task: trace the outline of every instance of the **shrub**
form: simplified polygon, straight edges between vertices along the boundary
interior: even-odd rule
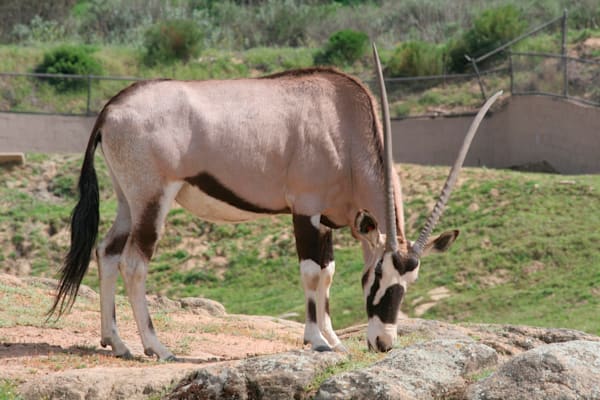
[[[368,45],[368,35],[362,32],[350,30],[341,30],[331,35],[324,50],[315,55],[314,62],[321,65],[330,64],[342,66],[352,64],[361,58],[366,52]]]
[[[522,16],[520,12],[513,4],[503,6],[491,9],[485,11],[476,18],[473,23],[473,27],[464,33],[459,39],[454,41],[449,47],[449,69],[454,72],[464,72],[469,64],[465,57],[465,53],[474,58],[476,58],[498,47],[516,37],[522,33],[526,27],[527,23]],[[487,59],[486,63],[491,63],[498,59],[501,55]]]
[[[426,42],[416,41],[403,42],[399,47],[397,47],[386,65],[386,71],[388,75],[395,77],[404,77],[434,75],[441,75],[444,71],[445,46]]]
[[[182,61],[186,62],[190,59],[199,55],[202,49],[202,43],[203,35],[197,24],[190,20],[169,20],[154,25],[146,31],[144,41],[145,48],[144,63],[150,66],[161,63],[167,64],[177,61]]]
[[[81,75],[98,75],[102,74],[102,68],[100,63],[91,55],[92,51],[89,47],[64,45],[56,48],[44,54],[43,62],[35,68],[35,72],[40,73],[68,74]],[[43,78],[59,91],[67,91],[81,89],[87,87],[87,81],[83,79]]]

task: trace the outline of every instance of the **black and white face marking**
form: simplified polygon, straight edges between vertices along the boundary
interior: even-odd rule
[[[383,352],[391,349],[397,335],[397,317],[399,308],[405,293],[409,285],[417,280],[420,266],[420,259],[410,251],[412,242],[409,246],[408,254],[385,250],[385,236],[380,231],[376,220],[367,210],[360,210],[355,217],[354,231],[363,242],[363,251],[365,251],[365,267],[362,279],[362,285],[365,299],[368,318],[368,326],[367,335],[369,348]],[[460,232],[455,230],[446,232],[429,240],[424,247],[421,257],[431,253],[444,252],[452,245]]]
[[[368,268],[363,278],[363,288],[366,304],[368,319],[367,337],[369,348],[378,351],[385,352],[391,350],[397,335],[397,315],[403,298],[409,284],[417,279],[420,262],[416,259],[408,258],[402,258],[399,253],[385,252],[375,265]]]

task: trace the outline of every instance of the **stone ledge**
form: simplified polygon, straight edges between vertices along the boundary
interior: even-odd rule
[[[0,152],[0,165],[2,166],[17,165],[23,165],[25,162],[25,157],[24,153],[16,152],[13,153],[9,152],[6,153]]]

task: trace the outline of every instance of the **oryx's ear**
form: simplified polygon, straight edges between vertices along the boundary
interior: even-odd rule
[[[354,228],[356,232],[359,236],[367,241],[371,248],[374,248],[381,243],[381,236],[376,219],[366,210],[360,210],[355,217]]]
[[[430,253],[437,253],[444,252],[449,249],[459,235],[459,230],[451,230],[443,233],[436,237],[430,239],[424,247],[422,257]]]

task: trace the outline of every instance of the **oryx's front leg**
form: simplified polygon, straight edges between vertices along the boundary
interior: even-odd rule
[[[335,263],[333,257],[332,233],[330,229],[320,224],[320,215],[305,216],[293,214],[293,219],[297,250],[300,261],[300,266],[306,304],[306,316],[304,336],[304,343],[310,343],[313,349],[319,351],[344,350],[343,346],[333,330],[329,313],[329,291],[335,270]]]

